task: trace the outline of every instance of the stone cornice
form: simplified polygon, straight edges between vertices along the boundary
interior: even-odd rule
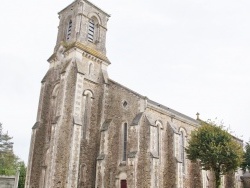
[[[56,53],[53,53],[49,58],[47,61],[50,62],[56,58]]]
[[[127,90],[129,92],[142,99],[146,99],[147,97],[140,94],[136,92],[121,84],[109,78],[108,80],[110,80],[108,81],[119,87],[121,87],[121,89]]]
[[[108,17],[112,16],[101,9],[97,6],[95,5],[91,2],[87,0],[84,0],[85,2],[86,3],[93,7],[94,7],[98,10],[104,14]],[[73,2],[63,9],[58,13],[59,15],[64,11],[68,9],[70,7],[74,5],[77,1],[75,1]]]
[[[65,49],[64,53],[69,51],[73,48],[77,48],[83,51],[83,56],[93,60],[94,61],[101,63],[103,63],[107,65],[110,65],[111,63],[107,57],[102,53],[92,48],[88,47],[88,46],[78,42],[74,42],[69,44],[64,42],[61,42]],[[49,58],[47,61],[50,63],[53,61],[54,61],[58,58],[57,57],[56,53],[53,53]]]
[[[71,3],[66,7],[59,12],[58,13],[59,15],[64,11],[67,9],[69,8],[67,7],[70,7],[75,4],[75,1]]]
[[[77,42],[73,42],[75,43],[67,44],[64,45],[66,49],[65,51],[71,50],[70,49],[75,47],[80,49],[86,53],[84,53],[82,54],[88,57],[88,55],[90,55],[95,56],[91,58],[95,58],[94,57],[99,59],[107,63],[108,64],[110,64],[110,62],[108,58],[102,53],[81,43]]]
[[[104,14],[108,17],[112,16],[111,15],[107,13],[94,4],[91,2],[87,0],[83,0],[91,6],[94,7],[98,10]]]
[[[168,110],[154,105],[155,104],[148,103],[147,108],[151,109],[163,114],[168,116],[170,117],[174,117],[174,119],[176,119],[180,121],[188,124],[192,126],[197,127],[199,126],[199,122],[193,119],[193,121],[190,117],[190,119],[185,118],[187,117],[182,117],[181,115]]]
[[[83,79],[90,83],[95,84],[95,85],[99,83],[95,81],[86,77]]]

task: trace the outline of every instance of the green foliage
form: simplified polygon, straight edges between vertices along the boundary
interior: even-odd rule
[[[0,142],[0,152],[3,152],[12,151],[13,147],[13,142],[11,142],[12,137],[9,136],[8,133],[4,133],[6,134],[2,134],[0,137],[1,137]]]
[[[245,172],[247,168],[250,172],[250,140],[247,144],[246,142],[244,156],[244,160],[241,167],[242,167],[243,171]]]
[[[218,126],[213,122],[205,123],[207,122],[202,122],[200,127],[196,130],[191,133],[191,137],[189,141],[189,145],[186,150],[187,158],[194,162],[199,161],[201,165],[204,170],[211,170],[215,173],[216,183],[216,187],[219,187],[220,183],[220,176],[228,173],[235,170],[239,167],[242,162],[243,151],[241,146],[235,140],[227,131],[222,129],[222,126]]]
[[[3,130],[1,122],[0,125],[0,175],[7,175],[5,176],[15,175],[18,169],[20,170],[20,188],[24,187],[25,178],[26,174],[26,168],[24,162],[19,159],[14,153],[13,150],[13,146],[12,137],[9,136],[8,133],[3,133]]]
[[[11,142],[12,137],[9,136],[8,133],[3,133],[3,130],[1,122],[0,124],[0,153],[11,151],[13,150],[13,142]]]
[[[12,137],[9,136],[8,133],[3,133],[3,130],[1,122],[0,124],[0,175],[15,175],[18,165],[18,158],[13,152],[13,142],[11,142]]]
[[[23,161],[19,163],[19,174],[20,172],[19,177],[18,188],[24,188],[25,186],[26,171],[26,167],[24,162]]]
[[[12,152],[4,152],[6,153],[1,153],[0,156],[0,175],[15,175],[18,168],[18,162],[19,158]]]

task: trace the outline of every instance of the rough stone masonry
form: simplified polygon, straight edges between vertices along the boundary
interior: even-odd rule
[[[153,101],[144,96],[133,91],[109,78],[106,68],[111,64],[106,55],[106,43],[107,21],[111,16],[87,0],[76,0],[59,13],[59,23],[57,40],[53,54],[48,60],[50,66],[48,71],[42,80],[40,97],[36,123],[33,127],[30,147],[29,162],[27,171],[26,188],[154,188],[189,188],[214,187],[214,182],[210,172],[201,171],[198,164],[194,164],[186,159],[185,149],[190,132],[199,126],[199,121],[191,118],[174,110]],[[238,174],[233,174],[229,179],[224,177],[224,187],[240,187],[241,183],[237,180]]]

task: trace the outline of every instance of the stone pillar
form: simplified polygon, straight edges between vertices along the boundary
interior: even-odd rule
[[[243,187],[245,188],[249,188],[250,186],[250,172],[246,172],[243,174],[244,175],[240,177],[243,182]]]
[[[84,77],[82,74],[78,73],[77,74],[76,87],[74,105],[73,118],[74,116],[73,130],[71,143],[71,147],[69,163],[68,178],[68,183],[67,187],[70,188],[74,187],[75,188],[77,187],[79,168],[80,146],[81,140],[82,130],[81,113],[80,109],[82,105],[81,96],[83,92],[83,83]]]

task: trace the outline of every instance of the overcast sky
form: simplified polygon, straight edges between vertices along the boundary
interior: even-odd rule
[[[138,0],[92,0],[92,2],[111,15],[108,25],[107,42],[107,55],[111,62],[108,71],[110,78],[143,95],[153,100],[196,119],[196,112],[201,113],[200,117],[204,120],[217,118],[224,121],[225,126],[229,127],[233,134],[246,141],[250,139],[250,52],[250,1],[245,0]],[[57,34],[58,18],[57,13],[73,1],[71,0],[44,0],[40,1],[28,0],[23,1],[17,0],[9,1],[5,0],[1,2],[0,13],[0,34],[1,38],[0,57],[0,120],[3,124],[3,128],[13,137],[15,153],[27,163],[32,126],[36,123],[36,118],[40,89],[40,83],[49,66],[47,60],[53,52]]]

